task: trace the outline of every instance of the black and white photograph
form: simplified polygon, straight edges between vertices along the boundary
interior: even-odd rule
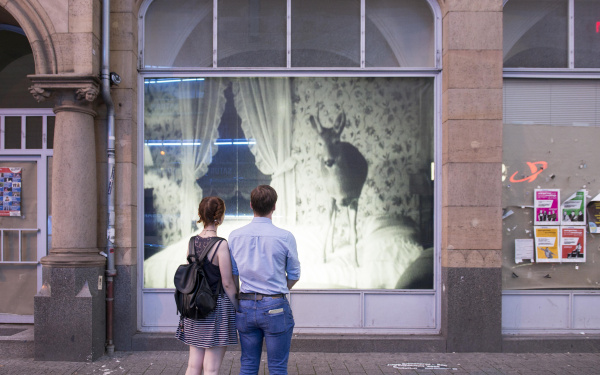
[[[147,80],[145,85],[144,194],[145,288],[171,288],[173,271],[181,262],[179,248],[197,229],[193,202],[199,202],[203,196],[218,195],[225,200],[228,216],[220,231],[227,233],[251,220],[249,192],[259,184],[271,184],[279,194],[272,222],[294,233],[303,267],[303,276],[298,288],[371,289],[431,289],[433,281],[433,80],[428,78],[295,77],[291,78],[217,78],[195,79],[178,82],[156,79]]]

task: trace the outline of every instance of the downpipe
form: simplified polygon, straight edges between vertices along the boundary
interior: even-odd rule
[[[107,219],[107,239],[105,255],[107,257],[106,280],[106,351],[109,356],[114,355],[113,328],[114,294],[114,278],[117,274],[114,257],[115,225],[115,196],[114,191],[115,163],[115,115],[114,104],[110,92],[111,83],[116,84],[120,83],[120,77],[115,73],[110,73],[109,68],[110,54],[109,56],[110,36],[110,0],[103,0],[102,11],[102,67],[101,72],[102,92],[102,96],[107,108],[107,181],[108,185],[107,190],[107,206],[108,210]]]

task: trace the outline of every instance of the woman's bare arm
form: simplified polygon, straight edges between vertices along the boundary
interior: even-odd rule
[[[221,276],[222,281],[222,285],[226,293],[230,300],[233,304],[236,310],[238,310],[238,301],[236,297],[237,288],[232,271],[232,267],[229,249],[227,241],[222,241],[219,246],[217,250],[218,265],[219,265]]]

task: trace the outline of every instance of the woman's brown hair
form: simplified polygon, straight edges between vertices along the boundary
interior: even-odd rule
[[[212,223],[219,224],[221,223],[224,217],[225,209],[225,205],[224,201],[220,198],[215,196],[210,196],[202,199],[199,205],[198,209],[198,213],[200,220],[198,220],[198,223],[202,223],[206,226]]]

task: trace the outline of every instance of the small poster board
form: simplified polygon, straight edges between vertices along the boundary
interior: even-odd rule
[[[560,226],[539,226],[534,228],[535,234],[535,243],[536,261],[540,263],[545,262],[561,262],[560,251]]]
[[[534,189],[534,225],[560,225],[561,221],[560,210],[560,189]]]
[[[561,226],[561,252],[562,262],[586,262],[586,231],[584,226]]]
[[[2,204],[0,212],[0,216],[21,217],[21,203],[22,181],[22,174],[21,168],[10,167],[0,167],[0,197]]]
[[[586,225],[586,194],[585,190],[579,190],[562,203],[561,208],[561,216],[563,225]]]

